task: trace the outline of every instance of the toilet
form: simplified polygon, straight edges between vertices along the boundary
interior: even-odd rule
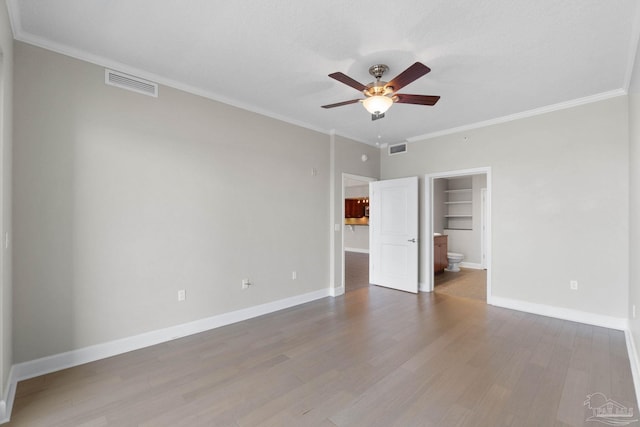
[[[459,272],[460,270],[459,263],[464,259],[464,255],[459,253],[451,252],[447,252],[448,263],[448,267],[444,270],[446,271],[453,272]]]

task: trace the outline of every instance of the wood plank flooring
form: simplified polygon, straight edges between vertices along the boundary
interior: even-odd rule
[[[362,253],[347,251],[345,251],[345,291],[347,292],[364,287],[369,287],[369,253]]]
[[[435,293],[414,295],[375,286],[353,290],[338,298],[327,298],[218,329],[28,380],[19,383],[10,426],[403,426],[596,426],[602,424],[584,421],[592,413],[583,404],[588,394],[599,392],[637,412],[631,373],[622,332],[493,307],[478,301]]]
[[[480,301],[486,302],[486,277],[487,271],[475,269],[461,268],[459,272],[453,272],[445,271],[434,276],[434,292],[441,293],[453,296],[474,299]]]

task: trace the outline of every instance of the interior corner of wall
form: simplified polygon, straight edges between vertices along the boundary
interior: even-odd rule
[[[15,397],[16,385],[17,385],[16,374],[13,366],[9,372],[9,376],[7,379],[6,384],[2,385],[5,387],[3,388],[0,403],[0,424],[4,424],[10,420],[13,403]]]
[[[625,338],[632,375],[633,381],[637,402],[635,403],[640,405],[640,364],[639,357],[633,336],[633,333],[629,327],[625,331]]]
[[[345,289],[344,286],[337,286],[333,287],[330,287],[329,292],[330,296],[335,297],[337,297],[342,295],[345,293]]]

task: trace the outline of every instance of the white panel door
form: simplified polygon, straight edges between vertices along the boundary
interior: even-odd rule
[[[409,292],[418,293],[418,177],[406,178],[374,182],[370,182],[370,216],[369,220],[370,230],[370,283]]]

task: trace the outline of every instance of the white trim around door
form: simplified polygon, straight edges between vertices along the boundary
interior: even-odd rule
[[[486,222],[485,239],[487,279],[487,303],[491,304],[492,299],[491,284],[491,268],[492,264],[491,253],[491,172],[491,167],[482,167],[478,168],[450,171],[427,174],[424,176],[425,182],[424,189],[424,203],[422,219],[424,220],[425,228],[423,236],[425,244],[423,250],[425,262],[427,266],[425,273],[424,283],[421,289],[431,293],[434,288],[434,276],[433,231],[434,227],[433,218],[433,180],[440,178],[449,178],[473,175],[486,174],[486,192],[485,209],[483,213],[485,217],[483,218]]]

